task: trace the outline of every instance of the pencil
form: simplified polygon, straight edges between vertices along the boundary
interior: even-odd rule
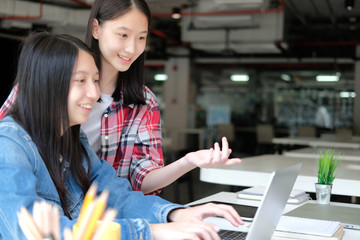
[[[43,202],[40,202],[41,213],[42,221],[42,225],[38,225],[42,230],[44,236],[49,236],[51,233],[51,224],[52,220],[49,218],[51,218],[50,213],[50,208],[51,206],[45,201],[41,201]]]
[[[78,216],[78,221],[82,221],[82,219],[86,210],[86,209],[88,206],[95,198],[96,196],[97,186],[94,182],[89,188],[85,196],[82,207],[80,211],[79,218]]]
[[[76,233],[74,230],[74,240],[83,240],[83,237],[88,227],[88,225],[90,221],[95,210],[96,205],[96,201],[92,201],[87,207],[82,219],[77,221],[77,229]]]
[[[82,240],[90,240],[95,231],[97,222],[101,217],[106,207],[107,200],[109,195],[109,192],[106,190],[104,190],[101,194],[96,200],[96,206],[94,211],[87,226],[87,228],[83,236]]]
[[[25,207],[21,207],[20,214],[18,214],[19,225],[23,230],[26,229],[24,233],[27,232],[27,234],[31,234],[32,238],[33,239],[37,240],[41,240],[42,239],[42,235],[35,222],[31,215]]]
[[[33,216],[34,220],[37,225],[38,226],[42,226],[42,213],[41,209],[40,204],[39,202],[34,202],[33,209]]]
[[[53,205],[51,209],[51,218],[53,222],[51,226],[51,234],[56,240],[60,240],[60,216],[59,211],[56,205]]]
[[[100,240],[103,234],[106,230],[108,224],[114,220],[117,214],[117,210],[113,209],[109,209],[105,211],[104,216],[101,222],[101,223],[97,229],[92,239],[93,240]]]
[[[73,240],[73,235],[71,229],[67,228],[65,228],[63,233],[64,237],[64,240]]]
[[[17,214],[18,218],[18,222],[21,229],[24,234],[28,240],[36,240],[36,239],[33,235],[29,228],[28,228],[22,215],[18,212]]]

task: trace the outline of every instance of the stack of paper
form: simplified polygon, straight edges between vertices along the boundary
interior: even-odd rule
[[[303,218],[287,216],[282,216],[279,222],[273,237],[279,238],[302,239],[319,239],[317,240],[326,239],[341,239],[344,233],[343,226],[340,222],[336,221],[321,220],[315,219]]]
[[[262,200],[262,198],[266,189],[264,186],[253,186],[255,187],[248,188],[241,191],[237,192],[237,198],[243,199],[258,200]],[[304,202],[308,200],[309,198],[309,194],[302,190],[299,190],[293,189],[290,195],[287,203],[295,204],[299,204]]]

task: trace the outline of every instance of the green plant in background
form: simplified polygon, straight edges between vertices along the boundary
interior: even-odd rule
[[[339,159],[339,156],[335,156],[335,150],[331,149],[328,149],[324,152],[320,152],[320,156],[318,160],[318,184],[321,184],[332,185],[333,180],[335,179],[336,175],[334,175],[335,170],[339,164],[342,160],[343,159]]]

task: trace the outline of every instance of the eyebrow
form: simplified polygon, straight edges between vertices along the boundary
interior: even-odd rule
[[[118,29],[121,30],[119,29],[124,30],[130,31],[132,30],[124,26],[122,26],[117,28]],[[141,33],[146,33],[147,35],[148,31],[149,30],[145,30],[140,32]]]
[[[82,70],[74,72],[73,71],[72,75],[81,74],[87,74],[90,72],[84,71],[80,71]],[[99,71],[94,74],[95,75],[100,75],[100,72]]]

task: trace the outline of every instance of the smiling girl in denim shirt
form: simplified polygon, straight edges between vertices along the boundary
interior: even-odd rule
[[[100,97],[99,82],[99,73],[91,51],[84,43],[77,39],[66,35],[51,35],[47,33],[37,33],[29,36],[25,42],[20,55],[16,81],[18,88],[17,98],[9,113],[0,123],[0,239],[25,239],[17,221],[17,213],[23,205],[31,212],[34,202],[46,201],[59,207],[60,213],[61,233],[66,226],[71,229],[79,214],[85,194],[91,184],[97,183],[99,193],[106,189],[110,191],[107,206],[118,210],[116,221],[121,224],[121,239],[157,239],[161,238],[188,239],[219,239],[216,226],[202,221],[204,217],[217,215],[225,217],[235,226],[242,223],[241,219],[234,209],[228,206],[211,204],[190,208],[171,203],[156,196],[145,196],[139,191],[132,191],[128,180],[117,177],[113,167],[105,161],[98,158],[89,145],[86,136],[80,129],[80,125],[88,119],[92,107]]]

